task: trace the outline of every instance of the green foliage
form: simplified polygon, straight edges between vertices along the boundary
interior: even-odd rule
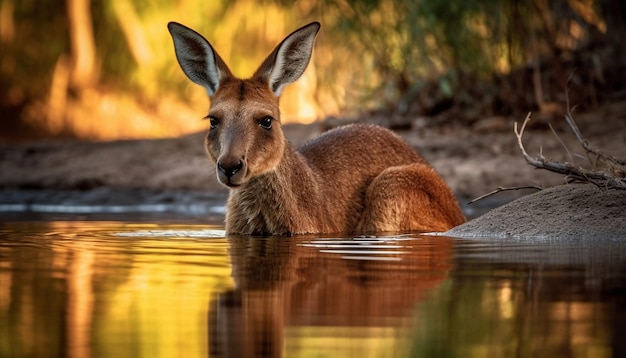
[[[524,27],[529,5],[507,0],[480,1],[476,0],[451,2],[444,0],[414,1],[388,0],[374,0],[364,1],[352,0],[347,2],[351,11],[344,10],[335,27],[344,32],[341,36],[352,37],[353,52],[371,58],[372,66],[369,70],[379,78],[368,85],[378,88],[387,102],[395,102],[400,97],[425,80],[440,76],[451,71],[465,71],[481,77],[488,77],[499,71],[499,67],[507,69],[524,62],[520,48],[526,37],[520,29]],[[340,3],[335,1],[327,1],[327,6],[335,5],[339,7]],[[443,83],[447,93],[452,94],[447,82]]]

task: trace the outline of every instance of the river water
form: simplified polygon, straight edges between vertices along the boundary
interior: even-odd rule
[[[44,217],[34,221],[6,219],[0,225],[0,357],[459,357],[626,357],[626,343],[621,337],[626,330],[626,250],[622,243],[497,242],[461,240],[438,236],[403,235],[359,237],[312,236],[285,238],[226,237],[221,227],[190,220],[147,219],[130,215],[122,218],[91,220],[62,217]]]

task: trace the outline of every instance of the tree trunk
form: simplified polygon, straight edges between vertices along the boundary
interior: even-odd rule
[[[626,49],[624,49],[624,42],[623,38],[626,33],[626,3],[622,0],[600,0],[599,3],[602,15],[606,24],[606,40],[611,48],[615,51],[621,67],[626,66]]]
[[[90,0],[67,0],[67,7],[70,29],[71,53],[72,60],[71,77],[71,86],[76,89],[82,89],[90,87],[94,85],[97,79],[96,58],[96,51],[90,7]]]

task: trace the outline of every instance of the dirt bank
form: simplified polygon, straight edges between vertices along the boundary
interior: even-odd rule
[[[549,241],[560,240],[591,242],[608,240],[615,241],[626,241],[626,190],[610,189],[603,189],[591,184],[571,184],[550,188],[518,199],[495,209],[467,223],[450,230],[446,234],[453,237],[476,239],[500,239]]]

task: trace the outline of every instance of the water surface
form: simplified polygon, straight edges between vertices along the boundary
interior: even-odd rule
[[[0,357],[435,357],[626,357],[621,334],[626,331],[626,249],[620,243],[537,243],[466,241],[443,237],[408,235],[369,237],[328,237],[264,238],[226,237],[221,228],[185,222],[169,223],[110,221],[51,220],[45,221],[6,221],[0,224]]]

